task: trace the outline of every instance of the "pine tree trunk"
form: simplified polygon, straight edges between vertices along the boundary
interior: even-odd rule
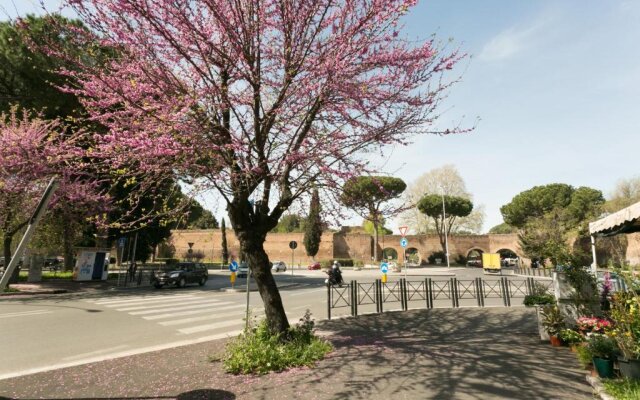
[[[378,259],[378,225],[377,221],[374,220],[373,224],[374,226],[374,263],[377,263]]]

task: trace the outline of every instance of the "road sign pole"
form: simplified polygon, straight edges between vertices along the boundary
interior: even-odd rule
[[[292,249],[292,255],[291,272],[291,280],[293,283],[293,277],[294,273],[293,275],[294,263],[294,257],[295,249]]]

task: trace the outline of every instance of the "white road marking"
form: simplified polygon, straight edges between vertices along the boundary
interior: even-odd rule
[[[243,330],[235,330],[233,331],[192,339],[190,339],[141,348],[123,351],[111,354],[98,356],[40,367],[32,368],[0,375],[0,380],[12,378],[42,372],[92,363],[144,353],[162,350],[215,340],[226,338],[237,335]]]
[[[119,296],[105,297],[94,299],[90,299],[86,300],[86,301],[98,304],[99,303],[107,303],[119,301],[128,301],[149,299],[160,298],[166,298],[178,296],[192,296],[195,294],[189,293],[170,293],[172,294],[158,295],[151,295],[127,296],[121,295]]]
[[[62,360],[71,360],[85,358],[89,356],[93,356],[106,353],[111,352],[115,350],[120,350],[129,347],[128,345],[120,345],[113,347],[99,350],[91,352],[84,353],[71,356],[62,358]]]
[[[25,316],[38,315],[52,313],[52,311],[44,310],[31,310],[33,311],[18,312],[3,314],[0,315],[0,318],[4,318],[19,317]]]
[[[244,317],[244,311],[237,310],[233,312],[221,314],[215,314],[204,316],[187,318],[176,320],[161,322],[159,322],[160,325],[167,326],[179,325],[188,323],[195,322],[231,317]],[[264,313],[264,311],[251,311],[250,315],[255,316],[262,316]]]
[[[153,320],[191,315],[199,314],[204,313],[210,313],[213,311],[218,311],[236,308],[241,308],[246,306],[238,303],[238,305],[228,306],[217,308],[214,310],[208,309],[189,311],[179,312],[150,316],[142,317],[146,320]]]
[[[132,311],[150,309],[154,308],[158,308],[170,306],[175,304],[178,305],[186,305],[200,303],[208,298],[198,297],[191,299],[187,299],[167,300],[167,304],[159,303],[155,303],[151,304],[131,307],[119,308],[115,311]]]
[[[307,295],[311,293],[323,291],[325,292],[328,290],[325,288],[321,288],[323,289],[316,289],[303,291],[296,293],[289,294],[285,297],[292,297],[296,296]]]
[[[172,296],[152,297],[145,299],[116,300],[113,301],[96,303],[94,304],[101,305],[108,307],[115,307],[131,305],[144,304],[156,302],[170,301],[172,300],[179,299],[194,298],[197,296],[191,295],[180,295],[178,296]]]
[[[188,328],[178,329],[178,331],[182,333],[187,334],[197,333],[210,330],[214,330],[220,328],[241,325],[246,322],[242,320],[232,320],[230,321],[226,321],[192,327]]]
[[[173,307],[150,310],[130,312],[127,314],[134,315],[143,315],[159,313],[164,312],[176,311],[203,308],[211,307],[215,305],[221,305],[234,304],[231,302],[220,302],[216,300],[214,301],[205,302],[197,304],[184,306],[180,305]]]

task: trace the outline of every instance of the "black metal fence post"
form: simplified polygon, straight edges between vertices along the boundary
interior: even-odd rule
[[[381,293],[379,289],[379,279],[376,279],[374,282],[374,295],[376,307],[376,313],[380,313],[380,299]]]
[[[426,297],[427,308],[433,308],[433,297],[432,282],[431,278],[426,278],[425,281],[425,286],[426,294],[425,299]]]
[[[480,278],[475,278],[474,281],[476,298],[478,307],[482,307],[482,298],[480,288],[480,281],[479,283]]]
[[[331,313],[332,303],[331,296],[332,292],[332,288],[330,284],[328,284],[327,287],[327,310],[328,320],[332,319],[331,318]]]
[[[450,285],[449,290],[453,308],[457,308],[458,307],[457,290],[457,279],[455,278],[450,278],[449,287]]]
[[[483,278],[478,278],[479,282],[480,296],[481,302],[481,306],[484,307],[485,307],[485,299],[484,286],[484,282]]]
[[[351,310],[351,315],[355,317],[356,315],[357,317],[357,303],[356,296],[355,281],[352,280],[349,285],[349,294]]]
[[[400,291],[399,295],[400,297],[401,307],[403,311],[407,311],[407,304],[406,297],[405,297],[407,289],[406,285],[406,281],[403,277],[400,280],[400,288],[399,286]]]
[[[509,280],[505,277],[503,277],[505,292],[505,305],[509,307],[511,306],[510,297],[510,284]]]
[[[386,285],[386,283],[383,283],[382,280],[379,280],[380,294],[380,313],[383,313],[384,311],[384,305],[383,307],[384,301],[384,288]]]

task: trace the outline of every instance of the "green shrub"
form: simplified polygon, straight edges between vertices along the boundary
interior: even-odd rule
[[[525,295],[523,303],[526,306],[539,306],[550,305],[555,304],[555,297],[550,294],[538,295],[532,294],[534,295]]]
[[[353,267],[357,261],[355,261],[352,259],[333,259],[331,260],[324,260],[320,261],[321,267],[324,268],[330,268],[335,260],[339,262],[341,267]]]
[[[640,380],[624,379],[607,379],[603,381],[603,385],[607,393],[613,396],[617,400],[635,400],[640,399]]]
[[[584,342],[585,338],[580,333],[575,331],[571,329],[562,329],[559,334],[559,338],[565,343],[570,345],[579,343]]]
[[[265,319],[255,326],[251,326],[242,334],[227,344],[223,361],[223,366],[227,372],[235,374],[265,374],[272,371],[279,371],[298,366],[311,366],[317,361],[323,358],[333,348],[330,344],[314,335],[313,331],[314,323],[308,310],[296,326],[290,329],[286,339],[278,335],[273,335],[269,332]]]
[[[456,263],[460,265],[466,265],[467,261],[467,257],[461,254],[459,254],[455,260]]]
[[[611,338],[605,335],[594,333],[590,335],[590,336],[587,342],[587,346],[592,355],[599,358],[606,359],[611,359],[616,353],[617,349],[615,341]]]
[[[586,345],[581,345],[576,348],[576,355],[580,364],[581,364],[582,368],[586,369],[590,367],[592,363],[592,361],[593,355],[590,350]]]

